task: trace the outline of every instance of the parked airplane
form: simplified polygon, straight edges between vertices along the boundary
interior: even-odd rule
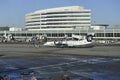
[[[59,41],[50,41],[45,43],[44,46],[55,47],[92,47],[93,46],[92,43],[93,36],[91,35],[84,36],[74,35],[72,33],[72,39],[70,40],[71,39],[66,39]]]
[[[3,42],[8,42],[16,40],[15,39],[13,35],[11,34],[7,34],[5,33],[2,37],[1,35],[0,41]]]

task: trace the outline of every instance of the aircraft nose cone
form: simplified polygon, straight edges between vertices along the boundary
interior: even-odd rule
[[[44,46],[47,46],[48,44],[49,43],[45,43]]]
[[[46,46],[54,46],[54,42],[47,42],[43,45]]]

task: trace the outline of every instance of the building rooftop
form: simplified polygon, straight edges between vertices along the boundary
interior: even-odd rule
[[[36,12],[29,13],[29,15],[35,13],[42,13],[40,12],[44,13],[48,12],[52,12],[57,11],[55,12],[60,11],[78,11],[82,10],[80,11],[85,10],[83,11],[87,10],[83,8],[85,7],[77,6],[66,6],[68,7],[63,7],[53,8],[40,10],[34,11]],[[88,8],[87,11],[89,10],[90,11]],[[28,15],[28,14],[27,13],[27,15]]]

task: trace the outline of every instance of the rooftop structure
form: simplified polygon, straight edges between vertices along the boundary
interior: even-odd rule
[[[9,31],[9,27],[5,26],[6,27],[0,27],[0,31]]]
[[[10,26],[9,31],[22,31],[22,28],[15,27],[11,27]]]
[[[92,24],[91,27],[93,30],[100,30],[105,29],[110,25],[104,24]]]

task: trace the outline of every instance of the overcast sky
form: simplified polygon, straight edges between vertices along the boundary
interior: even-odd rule
[[[25,27],[25,14],[36,11],[36,10],[40,10],[45,9],[58,7],[71,6],[81,6],[87,9],[91,9],[91,19],[92,23],[101,24],[119,25],[120,25],[120,0],[0,0],[0,26],[10,26]]]

